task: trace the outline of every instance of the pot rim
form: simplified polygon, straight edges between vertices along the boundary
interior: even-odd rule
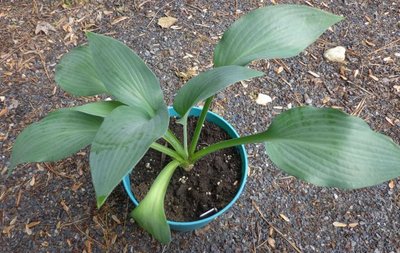
[[[227,211],[237,200],[244,190],[245,184],[247,180],[248,168],[248,163],[247,154],[244,145],[237,146],[242,163],[242,175],[240,183],[240,187],[235,195],[232,199],[225,207],[214,214],[205,218],[194,221],[175,221],[167,220],[168,224],[172,227],[187,226],[192,226],[196,227],[204,225],[210,222]],[[222,126],[218,125],[226,131],[230,137],[235,138],[240,137],[236,130],[234,129],[232,125],[223,118],[214,112],[208,111],[206,118],[211,118],[211,122],[217,120],[221,124],[225,124]],[[129,196],[134,205],[138,207],[139,203],[134,196],[131,190],[129,174],[132,172],[129,172],[123,179],[123,185],[125,190]],[[188,115],[193,116],[198,116],[201,112],[202,108],[200,107],[193,107]],[[172,107],[167,108],[171,117],[179,116]]]

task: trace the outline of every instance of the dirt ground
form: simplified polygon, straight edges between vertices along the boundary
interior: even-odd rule
[[[267,74],[263,77],[247,83],[236,84],[217,96],[211,109],[222,115],[235,126],[242,135],[266,129],[273,116],[288,108],[308,104],[320,107],[336,107],[365,119],[374,130],[384,133],[400,144],[400,5],[398,1],[347,0],[337,1],[287,1],[273,0],[221,1],[189,0],[163,1],[143,0],[131,1],[15,0],[0,0],[0,231],[0,251],[5,252],[298,252],[400,252],[400,180],[396,179],[371,188],[349,191],[316,187],[292,178],[276,169],[263,152],[263,145],[247,145],[250,162],[250,175],[244,194],[229,212],[203,229],[187,233],[173,233],[174,240],[167,246],[162,246],[139,228],[128,216],[133,206],[120,185],[100,210],[96,209],[86,150],[60,162],[27,164],[16,168],[11,177],[5,178],[13,143],[17,135],[29,124],[42,118],[49,112],[58,108],[72,106],[101,98],[72,97],[58,88],[54,81],[54,69],[61,56],[74,46],[85,42],[84,31],[89,30],[109,35],[126,43],[142,57],[160,78],[166,101],[170,104],[175,93],[188,76],[211,67],[213,47],[224,30],[235,20],[245,13],[260,6],[284,3],[293,3],[310,5],[347,17],[344,21],[335,26],[298,57],[282,60],[259,61],[253,66]],[[324,50],[339,45],[347,48],[346,64],[327,62],[323,57]],[[177,22],[169,28],[162,28],[157,24],[159,19],[166,16],[177,17]],[[265,106],[255,104],[258,93],[268,94],[274,100]]]

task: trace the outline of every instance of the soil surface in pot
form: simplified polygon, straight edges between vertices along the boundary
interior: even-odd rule
[[[199,216],[212,209],[215,208],[219,211],[223,208],[230,202],[237,192],[240,185],[241,171],[241,161],[240,156],[235,148],[229,148],[213,153],[199,160],[190,172],[186,172],[182,168],[178,168],[173,175],[166,194],[165,205],[166,213],[168,220],[181,221],[192,221],[201,219],[207,216]],[[142,200],[153,182],[159,173],[170,160],[169,158],[154,150],[149,150],[136,167],[131,174],[131,185],[134,195],[140,200]],[[206,122],[201,133],[198,146],[200,148],[222,140],[230,139],[229,135],[216,125],[210,122]],[[171,118],[170,128],[181,141],[182,139],[182,126],[176,123],[174,118]],[[197,118],[190,117],[188,123],[188,134],[190,138],[196,125]],[[211,212],[208,216],[214,214],[216,212]]]

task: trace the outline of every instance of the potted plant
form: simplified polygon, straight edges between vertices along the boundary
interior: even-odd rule
[[[91,172],[98,208],[102,206],[111,192],[135,166],[149,148],[159,151],[170,157],[172,161],[160,172],[146,196],[132,212],[133,218],[146,230],[162,243],[171,241],[170,228],[166,218],[163,205],[165,193],[171,176],[178,167],[186,171],[188,176],[198,160],[217,150],[253,143],[265,143],[266,151],[272,161],[285,172],[308,182],[321,186],[345,188],[360,188],[375,185],[400,175],[400,147],[389,138],[371,130],[365,122],[358,118],[330,108],[299,107],[288,110],[278,115],[264,132],[214,143],[202,149],[197,149],[198,139],[214,95],[231,84],[263,75],[263,73],[247,67],[250,62],[260,59],[285,58],[295,56],[316,40],[325,30],[343,18],[317,9],[299,5],[277,5],[257,9],[240,18],[224,34],[214,51],[214,68],[201,73],[187,82],[177,93],[170,114],[176,112],[183,130],[183,143],[168,129],[169,113],[157,78],[139,57],[125,45],[109,37],[93,33],[87,33],[89,44],[77,47],[63,57],[56,69],[56,81],[61,88],[75,96],[88,96],[100,94],[107,94],[113,97],[114,101],[102,101],[55,111],[40,121],[29,126],[16,139],[12,153],[10,169],[22,163],[60,160],[91,144],[90,160]],[[205,99],[205,103],[201,111],[197,110],[198,120],[192,139],[188,139],[187,119],[193,107]],[[158,144],[159,138],[165,140],[169,146]],[[242,177],[241,190],[246,181]]]

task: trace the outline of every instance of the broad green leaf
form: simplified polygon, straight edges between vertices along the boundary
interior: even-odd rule
[[[69,108],[70,109],[76,111],[83,112],[83,113],[101,117],[105,117],[109,115],[113,110],[119,106],[124,105],[123,103],[116,101],[99,101],[101,102],[96,102],[90,103],[80,106]]]
[[[40,121],[29,126],[16,138],[11,157],[11,163],[10,167],[13,168],[18,164],[30,162],[55,161],[66,157],[76,152],[90,144],[93,140],[102,122],[102,118],[75,111],[65,110],[59,110],[49,114],[49,115]]]
[[[95,137],[91,147],[90,161],[92,178],[96,194],[98,208],[102,205],[113,189],[117,186],[124,176],[128,174],[146,152],[151,144],[166,132],[169,122],[168,112],[166,107],[160,107],[154,114],[154,116],[149,116],[147,112],[140,110],[140,108],[133,108],[129,106],[122,105],[113,110],[105,119]]]
[[[318,9],[300,5],[276,5],[257,9],[245,15],[235,22],[224,34],[221,40],[215,48],[214,57],[214,66],[237,65],[244,66],[254,60],[262,59],[285,58],[296,56],[312,43],[328,28],[343,18]]]
[[[266,132],[266,151],[273,162],[280,168],[292,175],[314,184],[322,186],[329,186],[343,188],[360,188],[375,185],[396,177],[400,176],[400,147],[386,136],[372,131],[366,123],[358,118],[334,109],[320,109],[309,107],[301,107],[286,111],[277,117]]]
[[[87,96],[99,94],[106,93],[106,90],[103,83],[99,79],[96,73],[91,55],[89,48],[85,45],[73,49],[68,53],[62,57],[61,61],[57,64],[56,68],[55,77],[56,83],[64,90],[71,94],[78,96]]]
[[[116,97],[121,102],[128,105],[141,108],[147,111],[149,115],[153,115],[155,111],[163,103],[163,97],[158,80],[154,74],[138,56],[128,47],[122,43],[112,38],[94,33],[88,33],[89,47],[91,51],[98,76],[104,83],[109,93]]]
[[[263,75],[263,73],[246,67],[236,66],[223,66],[225,67],[220,67],[206,71],[193,78],[185,85],[181,88],[175,98],[173,106],[176,111],[182,116],[183,116],[189,111],[191,107],[195,105],[199,102],[213,95],[232,84],[242,80],[245,80]]]
[[[146,196],[132,212],[131,215],[139,224],[143,228],[148,232],[154,236],[159,242],[166,244],[171,241],[171,235],[169,225],[168,225],[164,209],[164,200],[167,188],[172,175],[175,170],[179,165],[179,162],[173,160],[162,170],[155,180]]]

